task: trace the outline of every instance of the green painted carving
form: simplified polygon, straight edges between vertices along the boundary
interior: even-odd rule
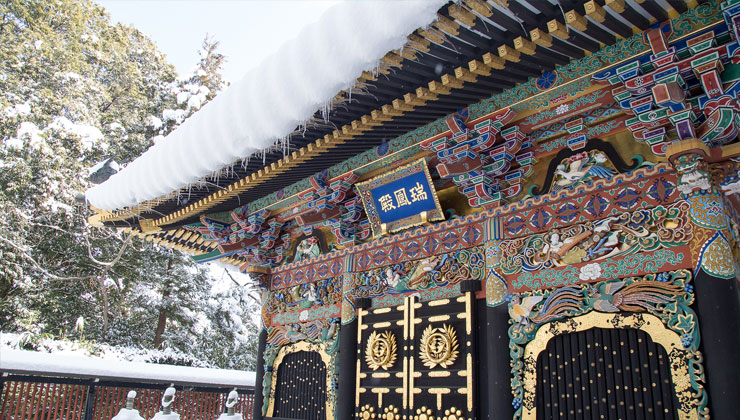
[[[615,279],[682,265],[688,256],[683,253],[672,250],[660,250],[653,253],[643,253],[622,258],[609,258],[602,262],[589,264],[582,266],[568,266],[564,268],[544,269],[533,272],[526,272],[520,275],[516,279],[511,281],[512,287],[516,289],[526,288],[533,290],[567,286],[599,279],[602,280]]]
[[[610,94],[608,90],[601,90],[576,98],[571,104],[571,109],[576,109],[590,105],[596,102],[603,97]],[[535,125],[541,121],[552,118],[556,118],[560,115],[554,108],[550,108],[526,117],[523,121],[529,125]]]
[[[503,241],[500,246],[500,266],[503,274],[507,276],[523,273],[530,273],[570,265],[603,260],[614,261],[618,257],[666,248],[670,248],[688,244],[693,237],[692,226],[687,217],[689,205],[683,201],[669,207],[658,206],[651,209],[642,209],[596,221],[515,239]],[[568,276],[562,270],[560,276]],[[665,263],[669,261],[666,253]]]

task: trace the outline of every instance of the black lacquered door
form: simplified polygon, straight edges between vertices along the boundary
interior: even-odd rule
[[[536,395],[537,419],[605,419],[610,420],[625,419],[661,419],[670,420],[678,418],[669,358],[663,347],[654,343],[647,333],[635,329],[592,329],[553,337],[537,359],[537,377],[542,379],[538,381]]]
[[[474,297],[471,292],[459,297],[426,302],[415,302],[410,318],[413,322],[411,341],[413,345],[413,356],[410,360],[410,368],[412,380],[409,395],[409,407],[413,416],[425,414],[439,418],[452,415],[457,419],[475,419],[474,407],[474,388],[473,365],[474,361],[473,310]]]
[[[320,355],[316,352],[300,351],[285,356],[277,371],[277,383],[275,389],[275,407],[273,416],[280,418],[310,420],[324,420],[326,416],[326,367]]]
[[[358,332],[357,376],[356,393],[356,418],[377,418],[393,420],[420,418],[436,418],[473,419],[474,381],[473,373],[474,353],[473,320],[473,297],[471,292],[459,297],[419,303],[416,297],[407,297],[402,305],[391,308],[360,310]]]

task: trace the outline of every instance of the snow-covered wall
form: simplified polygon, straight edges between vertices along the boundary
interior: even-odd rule
[[[191,184],[235,162],[272,145],[307,120],[341,90],[349,88],[364,70],[372,70],[387,52],[402,47],[410,33],[433,22],[437,11],[447,0],[416,0],[386,1],[347,1],[330,8],[319,21],[303,29],[298,37],[284,44],[279,50],[188,119],[165,138],[157,142],[145,153],[107,181],[88,190],[86,196],[91,205],[101,209],[114,210],[158,198]]]
[[[0,352],[0,371],[18,374],[37,374],[41,373],[50,376],[57,376],[83,378],[96,378],[110,380],[125,380],[141,382],[164,382],[182,385],[194,385],[220,387],[232,387],[245,388],[254,387],[255,381],[255,373],[245,371],[188,367],[136,362],[116,361],[99,359],[77,356],[69,356],[47,353],[7,349],[3,348]]]

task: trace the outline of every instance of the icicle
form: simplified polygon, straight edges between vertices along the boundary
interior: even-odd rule
[[[556,0],[556,4],[557,4],[561,12],[563,19],[563,20],[567,22],[567,18],[566,18],[564,10],[560,0]],[[569,33],[569,25],[565,25],[566,31],[566,33]]]
[[[262,152],[262,164],[264,167],[266,160],[266,149],[263,149]]]
[[[321,113],[324,123],[328,123],[329,121],[330,107],[329,101],[322,106]]]
[[[352,101],[352,87],[350,86],[348,93],[348,98],[350,104]]]

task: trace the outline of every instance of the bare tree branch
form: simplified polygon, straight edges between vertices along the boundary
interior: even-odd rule
[[[88,256],[92,261],[100,266],[104,267],[109,268],[115,265],[120,259],[128,246],[131,242],[133,238],[134,234],[132,232],[125,240],[114,259],[108,262],[103,262],[98,260],[92,256],[92,251],[89,239],[85,233],[84,235],[87,246],[88,252]]]

